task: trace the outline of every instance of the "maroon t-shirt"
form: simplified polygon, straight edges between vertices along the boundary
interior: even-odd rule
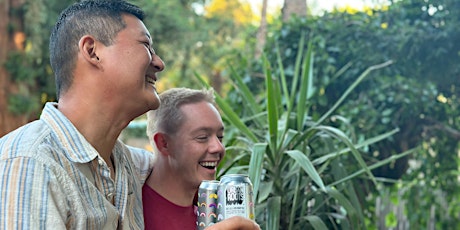
[[[146,230],[161,230],[165,229],[170,230],[196,230],[196,225],[197,217],[194,205],[186,207],[176,205],[163,197],[146,184],[144,184],[142,191],[143,206],[144,220]]]

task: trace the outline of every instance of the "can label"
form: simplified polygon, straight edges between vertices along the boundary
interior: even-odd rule
[[[197,214],[197,229],[202,230],[211,225],[217,222],[217,216],[216,212],[217,208],[217,199],[218,197],[217,192],[219,181],[215,180],[204,180],[200,185],[198,192],[197,207],[198,205]]]
[[[248,216],[245,200],[245,197],[246,189],[245,185],[228,185],[225,192],[226,194],[226,203],[225,214],[226,218],[228,218],[232,216],[237,216],[241,215],[244,216]]]
[[[231,174],[223,177],[219,186],[218,193],[218,207],[217,211],[218,213],[218,217],[217,222],[234,216],[242,216],[254,220],[253,190],[252,185],[248,177],[244,175],[235,174]]]

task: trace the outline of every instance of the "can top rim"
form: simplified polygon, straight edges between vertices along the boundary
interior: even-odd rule
[[[221,181],[217,180],[202,180],[202,184],[204,182],[219,183]]]
[[[225,175],[221,176],[223,177],[248,177],[248,175],[244,174],[227,174]]]

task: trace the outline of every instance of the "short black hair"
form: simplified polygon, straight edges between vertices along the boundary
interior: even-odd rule
[[[122,0],[85,0],[73,4],[62,11],[51,33],[49,46],[50,56],[50,63],[55,75],[57,96],[58,99],[60,94],[68,89],[72,83],[73,79],[73,72],[75,67],[78,48],[78,43],[81,37],[85,35],[92,35],[99,41],[106,45],[112,44],[118,32],[127,27],[121,14],[129,14],[133,15],[142,21],[145,15],[143,11],[137,6]]]

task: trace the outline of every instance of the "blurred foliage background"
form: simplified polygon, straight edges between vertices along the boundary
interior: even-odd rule
[[[221,107],[228,105],[235,115],[223,114],[227,125],[225,141],[229,156],[219,172],[240,171],[249,173],[258,185],[258,220],[265,229],[460,229],[460,155],[458,142],[460,138],[459,102],[460,0],[403,0],[377,1],[371,6],[361,8],[341,7],[328,12],[313,12],[315,1],[286,0],[278,9],[267,9],[267,1],[261,1],[261,9],[255,10],[246,0],[132,0],[148,13],[145,23],[153,36],[154,47],[166,64],[166,69],[160,76],[159,91],[172,87],[213,87],[221,98]],[[38,117],[44,102],[55,100],[54,79],[49,65],[48,44],[49,33],[60,11],[74,0],[0,0],[0,136]],[[126,130],[126,137],[145,138],[141,117]],[[370,67],[389,61],[388,65],[368,71]]]

